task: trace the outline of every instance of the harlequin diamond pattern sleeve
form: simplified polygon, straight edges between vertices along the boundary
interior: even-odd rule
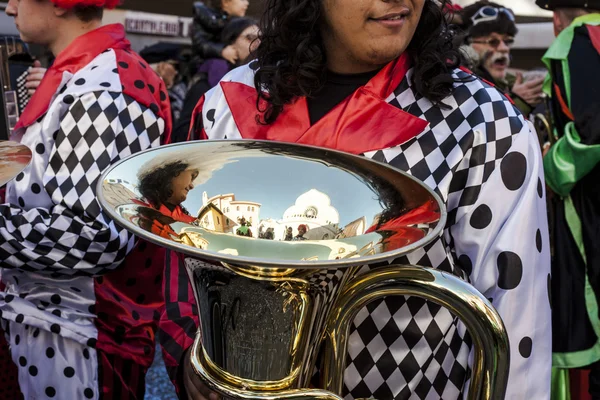
[[[4,268],[18,268],[30,271],[60,272],[71,275],[78,272],[92,274],[115,268],[121,263],[133,244],[133,236],[119,227],[102,212],[96,196],[96,184],[102,172],[113,163],[135,152],[159,145],[160,137],[164,129],[164,122],[151,111],[124,94],[103,91],[84,94],[77,98],[68,96],[63,100],[70,105],[60,124],[49,158],[49,164],[43,177],[43,187],[51,198],[53,206],[49,209],[35,208],[26,211],[16,206],[7,204],[0,205],[0,259]]]
[[[510,370],[506,399],[550,399],[551,347],[551,323],[548,287],[550,276],[550,259],[549,240],[544,191],[542,158],[537,140],[525,123],[521,132],[515,135],[512,145],[480,190],[477,200],[469,207],[463,207],[457,216],[457,222],[451,229],[452,239],[459,262],[470,276],[472,284],[490,300],[501,316],[508,333],[510,345]],[[477,170],[471,170],[464,179],[476,181]],[[476,130],[476,135],[484,135]]]

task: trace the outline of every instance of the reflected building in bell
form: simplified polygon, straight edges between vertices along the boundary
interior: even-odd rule
[[[259,219],[261,204],[256,202],[236,200],[235,194],[220,194],[209,198],[207,192],[203,192],[203,204],[197,215],[203,227],[209,230],[226,233],[233,233],[240,225],[240,221],[244,219],[254,226]]]
[[[296,237],[299,232],[298,228],[302,225],[308,228],[306,233],[303,237],[308,240],[325,240],[334,239],[340,232],[340,218],[338,210],[332,206],[330,197],[326,194],[315,189],[311,189],[298,197],[293,205],[285,211],[282,219],[277,221],[269,220],[261,221],[261,226],[265,228],[273,228],[275,233],[275,240],[285,240],[286,233],[288,228],[292,228],[292,236]]]
[[[103,182],[103,194],[107,202],[114,207],[132,203],[132,200],[138,199],[139,197],[136,193],[136,188],[127,181],[119,179],[108,179]]]

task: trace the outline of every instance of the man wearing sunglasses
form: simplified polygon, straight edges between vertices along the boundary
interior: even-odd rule
[[[464,42],[467,56],[476,74],[492,83],[514,100],[515,104],[526,117],[531,113],[532,109],[541,102],[543,78],[532,79],[525,82],[520,74],[516,76],[507,72],[510,65],[510,50],[518,31],[512,11],[497,4],[484,1],[480,1],[464,8],[461,13],[463,23],[460,27],[464,32]]]
[[[543,160],[547,185],[554,192],[552,212],[554,223],[553,233],[554,255],[552,262],[553,348],[553,366],[564,369],[577,368],[589,369],[589,392],[593,399],[600,399],[600,321],[598,313],[598,305],[600,301],[600,248],[597,243],[600,225],[600,83],[600,0],[537,0],[538,6],[554,12],[553,23],[557,37],[543,59],[550,72],[550,78],[544,89],[550,97],[554,131],[557,141],[548,151]]]

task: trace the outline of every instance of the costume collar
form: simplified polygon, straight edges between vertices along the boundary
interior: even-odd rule
[[[256,122],[256,108],[257,94],[254,88],[238,82],[221,82],[221,86],[236,124],[243,138],[250,139],[271,140],[319,146],[358,154],[397,146],[415,137],[427,127],[428,123],[390,104],[386,100],[405,78],[410,66],[410,58],[405,54],[386,66],[364,86],[359,88],[350,96],[335,107],[312,127],[310,123],[306,98],[300,98],[284,108],[283,112],[273,124],[263,125]]]
[[[62,81],[63,73],[67,72],[74,74],[83,68],[104,51],[108,49],[130,49],[130,43],[125,37],[124,27],[120,24],[111,24],[99,28],[78,37],[65,49],[57,56],[54,63],[47,71],[40,85],[32,97],[14,129],[28,127],[45,114]]]

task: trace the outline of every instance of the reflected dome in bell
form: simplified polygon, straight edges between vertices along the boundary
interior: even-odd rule
[[[305,239],[312,240],[323,240],[332,239],[338,234],[340,218],[338,210],[333,206],[330,197],[326,194],[316,189],[312,189],[300,195],[296,200],[295,204],[286,210],[281,221],[278,224],[284,226],[283,236],[286,230],[291,227],[294,235],[297,235],[300,227],[304,226],[306,232],[302,235]]]

